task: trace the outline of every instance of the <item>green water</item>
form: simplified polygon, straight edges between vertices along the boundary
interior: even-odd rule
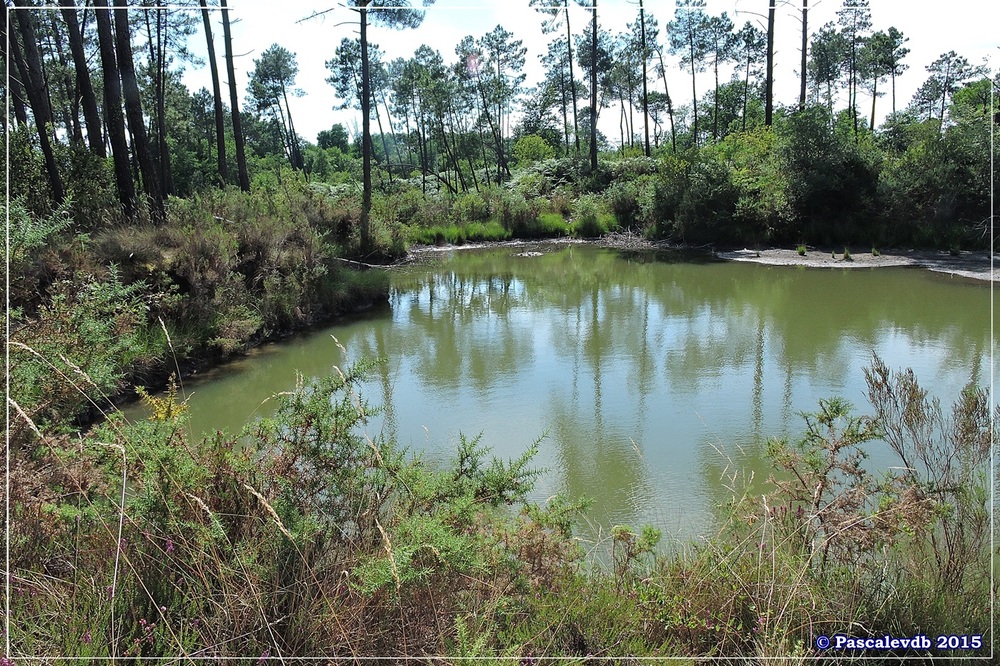
[[[893,368],[912,367],[923,384],[948,405],[968,379],[990,383],[990,286],[915,269],[808,269],[710,261],[705,258],[623,253],[583,245],[543,244],[538,246],[436,253],[427,263],[393,270],[390,302],[316,331],[256,350],[253,354],[184,385],[190,397],[192,431],[237,430],[248,420],[269,411],[273,394],[294,387],[296,374],[317,375],[360,357],[382,357],[388,362],[366,389],[369,402],[385,406],[385,414],[368,426],[431,459],[445,459],[454,451],[459,434],[478,435],[501,456],[516,457],[535,439],[545,434],[537,465],[546,468],[533,497],[542,500],[558,492],[595,499],[587,518],[591,536],[606,534],[612,525],[652,523],[680,542],[711,531],[714,508],[731,496],[728,477],[737,468],[767,477],[763,441],[770,436],[796,436],[804,429],[800,411],[815,409],[818,398],[841,395],[862,411],[867,407],[862,369],[875,351]],[[515,256],[527,249],[542,252],[542,256]],[[876,450],[874,461],[893,462]]]

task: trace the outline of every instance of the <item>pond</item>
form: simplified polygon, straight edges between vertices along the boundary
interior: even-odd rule
[[[548,244],[428,253],[426,262],[393,270],[390,302],[317,330],[270,345],[187,384],[193,432],[238,428],[273,407],[272,394],[293,388],[297,372],[312,377],[364,356],[387,359],[366,389],[365,398],[385,411],[367,427],[434,461],[451,457],[460,435],[477,436],[499,456],[516,458],[537,438],[545,436],[535,465],[545,469],[531,498],[543,501],[556,493],[593,498],[583,531],[597,540],[617,524],[652,524],[664,531],[665,543],[682,544],[711,531],[716,508],[730,498],[732,473],[738,469],[767,478],[766,438],[799,436],[804,430],[803,411],[816,411],[819,398],[839,396],[851,401],[859,415],[868,409],[863,371],[875,352],[893,369],[912,367],[921,383],[948,406],[970,378],[984,386],[990,378],[990,286],[916,269],[810,269],[715,261],[705,256],[625,252],[579,244]],[[873,464],[892,465],[892,459],[876,450]]]

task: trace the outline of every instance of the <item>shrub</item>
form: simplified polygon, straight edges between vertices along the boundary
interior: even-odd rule
[[[806,246],[802,244],[799,244],[797,248],[797,253],[801,256],[805,256],[807,252]]]
[[[643,187],[638,181],[615,181],[605,191],[603,196],[615,218],[618,225],[628,227],[638,222],[641,217],[640,193]]]
[[[164,351],[164,340],[146,332],[146,302],[143,283],[122,285],[117,271],[113,268],[102,278],[86,278],[81,282],[62,281],[55,284],[50,303],[39,310],[37,319],[29,321],[14,318],[10,342],[12,398],[29,417],[39,424],[64,424],[72,421],[94,405],[106,406],[108,398],[118,393],[129,374],[141,372],[145,364]]]
[[[490,211],[488,203],[479,193],[471,192],[457,198],[452,205],[451,218],[454,223],[459,224],[470,222],[486,222],[490,217]]]
[[[573,225],[574,233],[579,236],[592,238],[605,234],[614,223],[613,218],[607,213],[602,210],[601,199],[596,195],[584,195],[579,198],[574,206],[574,221]]]
[[[514,158],[519,165],[529,165],[539,161],[551,159],[555,156],[555,150],[543,137],[533,134],[529,134],[521,137],[515,142],[513,150]]]
[[[489,192],[490,211],[492,218],[499,222],[515,236],[520,235],[537,216],[537,213],[520,192],[514,192],[504,189],[494,189]]]

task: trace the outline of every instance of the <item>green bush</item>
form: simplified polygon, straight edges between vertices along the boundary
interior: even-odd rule
[[[460,196],[454,202],[452,206],[451,217],[452,221],[457,224],[461,224],[469,222],[485,222],[489,220],[490,216],[490,212],[489,205],[482,195],[476,192],[471,192]]]
[[[37,318],[29,320],[12,315],[12,334],[9,342],[11,361],[10,371],[11,397],[25,414],[38,424],[65,425],[96,405],[103,406],[124,387],[123,381],[134,373],[140,373],[146,365],[165,352],[165,339],[149,329],[146,318],[148,302],[144,283],[123,285],[115,268],[111,268],[103,278],[84,278],[81,282],[61,281],[54,285],[50,302],[39,310]],[[18,419],[18,430],[26,425]]]
[[[555,150],[543,137],[533,134],[529,134],[521,137],[515,142],[513,150],[514,158],[519,165],[529,165],[539,161],[551,159],[555,156]]]
[[[591,238],[603,235],[608,232],[610,228],[614,226],[614,218],[603,210],[601,198],[597,195],[584,195],[579,198],[574,206],[574,217],[573,228],[575,235],[586,238]]]
[[[615,181],[604,191],[603,196],[615,218],[619,226],[629,227],[640,222],[642,213],[640,201],[643,187],[648,182],[649,178],[644,176],[641,181]]]

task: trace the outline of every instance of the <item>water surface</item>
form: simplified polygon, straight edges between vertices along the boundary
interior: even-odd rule
[[[538,437],[545,436],[536,464],[547,469],[532,496],[540,501],[558,492],[596,500],[588,516],[593,534],[606,533],[612,525],[652,523],[680,542],[711,531],[714,507],[730,498],[726,476],[738,467],[766,478],[763,442],[769,436],[797,437],[804,429],[800,411],[815,411],[818,399],[837,395],[852,401],[859,413],[868,407],[862,370],[876,352],[893,368],[912,367],[923,384],[948,404],[971,378],[981,384],[989,383],[990,286],[916,269],[810,269],[712,261],[690,256],[621,252],[582,245],[547,244],[535,247],[543,256],[517,256],[525,247],[443,252],[427,263],[393,270],[390,302],[324,328],[269,346],[186,385],[194,432],[222,428],[236,431],[250,418],[270,411],[272,394],[294,387],[296,372],[313,377],[359,357],[383,357],[387,362],[365,391],[369,402],[385,406],[385,413],[369,427],[434,460],[451,456],[460,434],[477,435],[503,457],[516,457]],[[892,459],[876,451],[875,461],[892,465]]]

